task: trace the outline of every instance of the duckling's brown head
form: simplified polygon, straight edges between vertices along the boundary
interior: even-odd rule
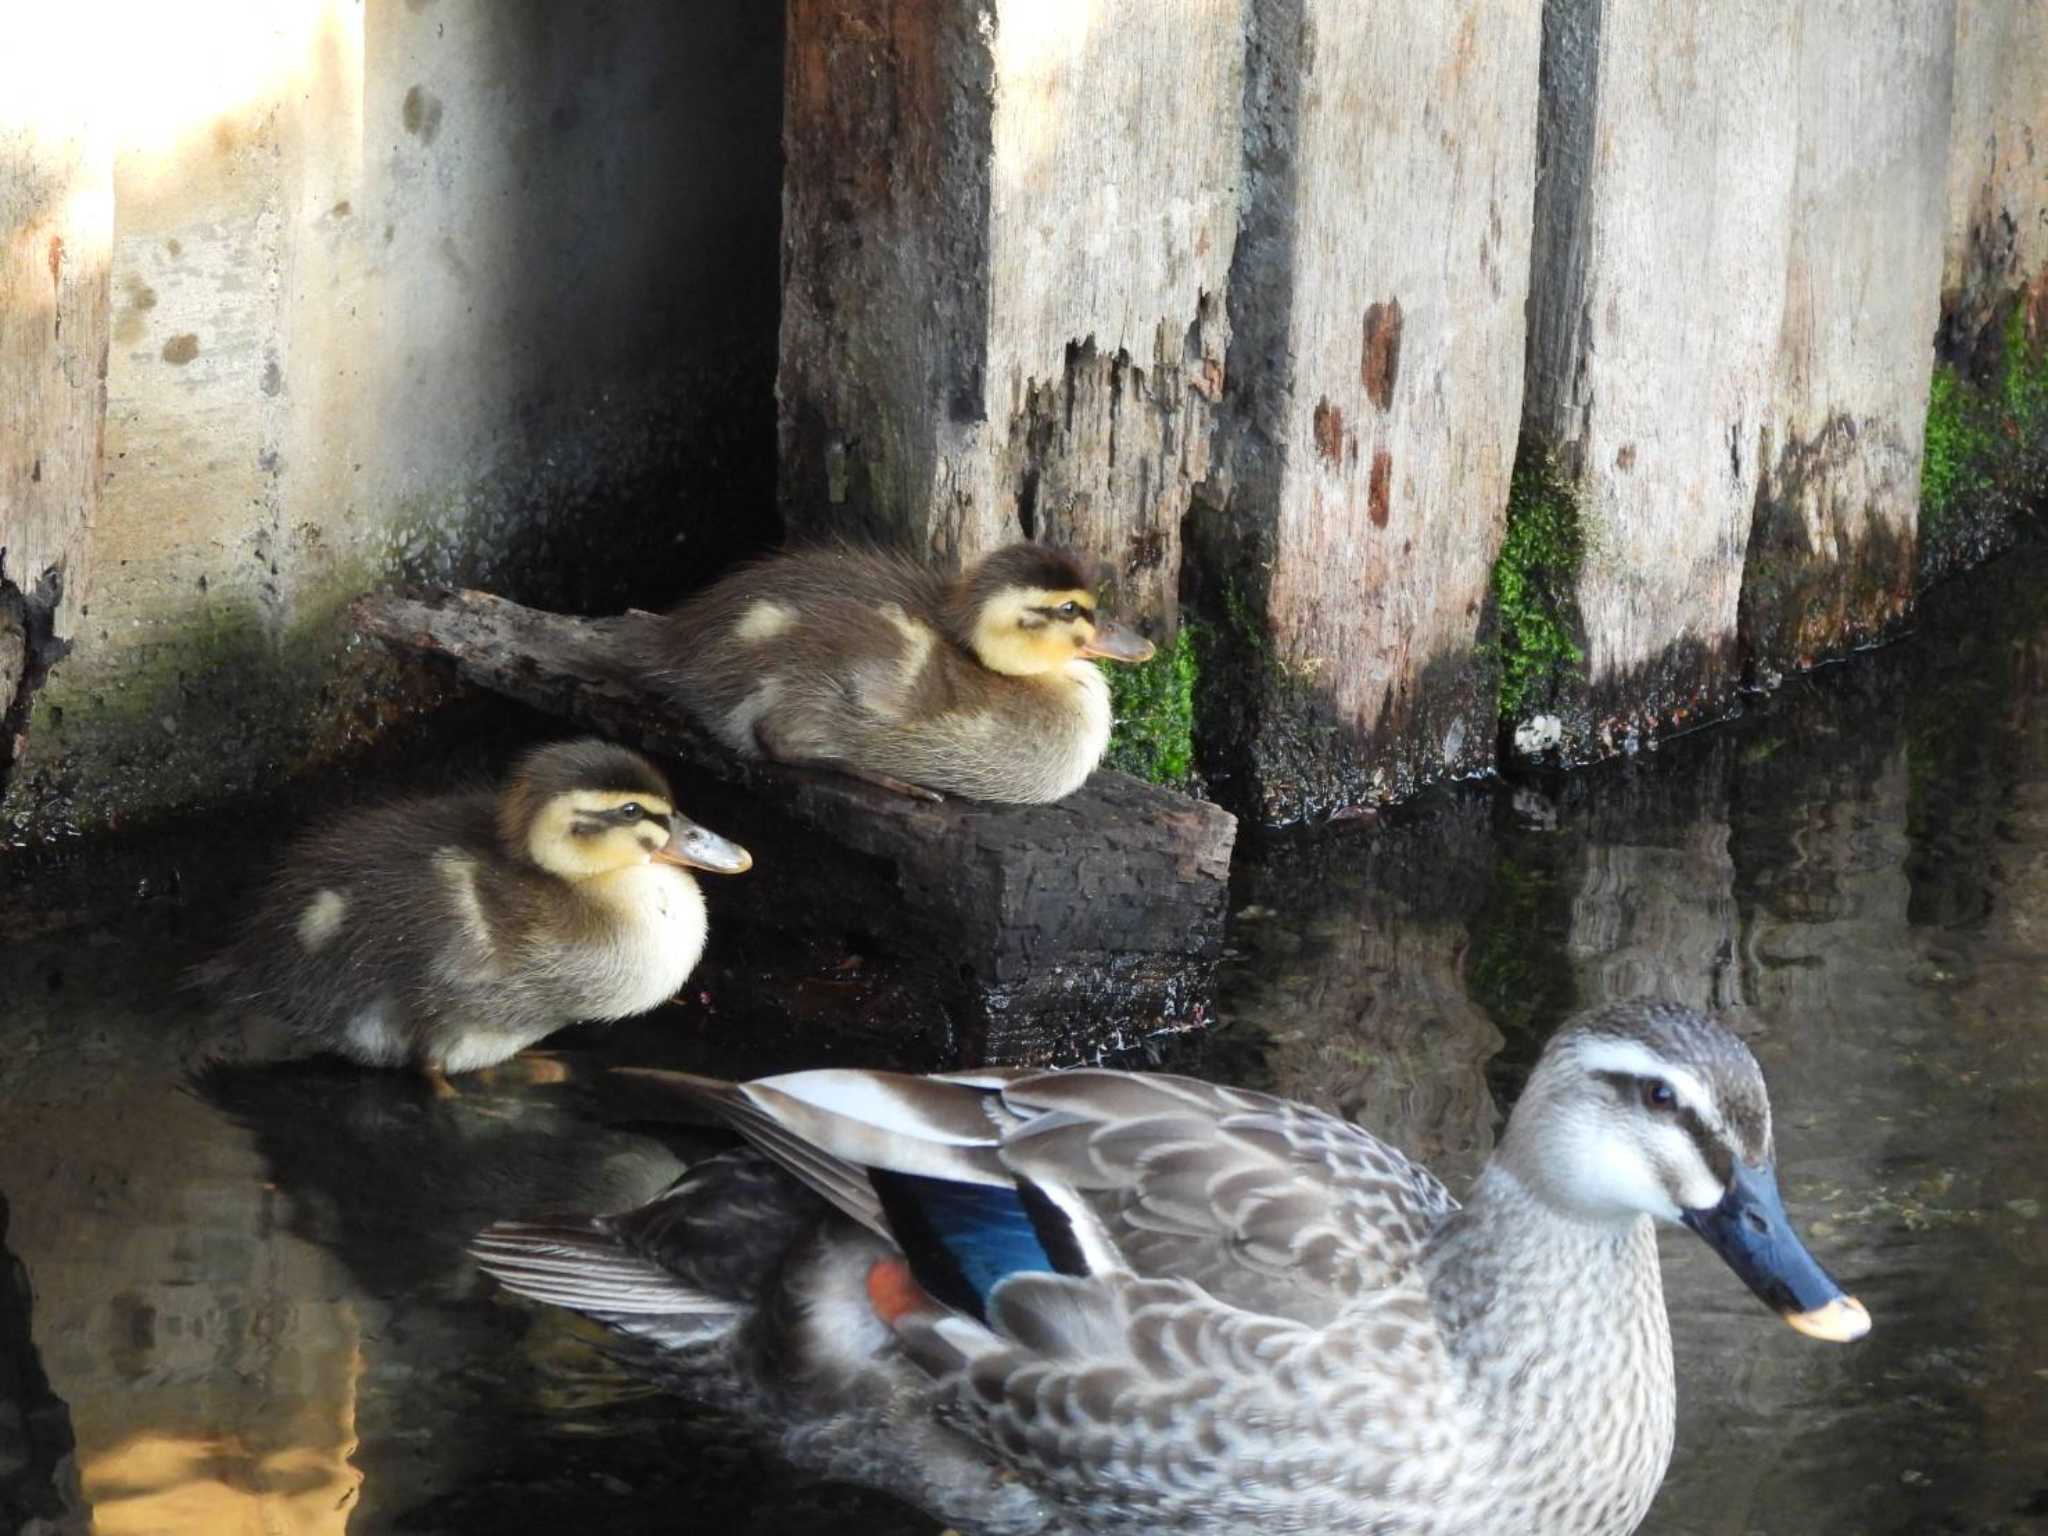
[[[722,873],[740,873],[752,865],[748,852],[678,814],[665,776],[640,753],[593,738],[547,745],[529,751],[515,763],[499,796],[499,838],[508,853],[572,883],[653,861]]]
[[[1075,555],[1054,547],[1021,543],[990,553],[962,576],[956,595],[962,640],[984,666],[1008,675],[1029,676],[1056,671],[1077,660],[1105,659],[1140,663],[1153,655],[1152,643],[1099,613],[1094,582]]]

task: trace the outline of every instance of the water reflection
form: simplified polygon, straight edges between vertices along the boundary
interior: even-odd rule
[[[1787,687],[1738,724],[1592,774],[1442,795],[1379,821],[1250,847],[1234,878],[1232,944],[1213,1032],[1152,1043],[1143,1059],[1275,1089],[1355,1116],[1460,1182],[1478,1166],[1543,1039],[1574,1009],[1645,990],[1720,1009],[1753,1044],[1773,1085],[1785,1195],[1819,1254],[1871,1306],[1878,1329],[1855,1349],[1824,1349],[1786,1331],[1689,1235],[1665,1245],[1680,1378],[1679,1453],[1646,1530],[1668,1536],[1849,1532],[2016,1536],[2048,1524],[2048,1028],[2048,566],[2013,565],[1907,646]],[[567,1088],[479,1090],[444,1105],[404,1078],[316,1066],[203,1068],[203,1025],[171,999],[171,979],[207,936],[208,913],[170,901],[87,939],[53,937],[0,954],[0,986],[14,1002],[0,1028],[0,1184],[14,1201],[6,1239],[35,1278],[34,1351],[76,1429],[78,1476],[100,1531],[658,1532],[697,1522],[746,1533],[932,1529],[876,1499],[790,1487],[723,1427],[652,1393],[610,1363],[587,1325],[498,1300],[460,1257],[461,1240],[494,1214],[626,1203],[664,1178],[674,1159],[587,1070]],[[798,1022],[773,1035],[729,1008],[649,1021],[571,1045],[582,1068],[628,1060],[743,1072],[846,1059],[855,1046]],[[0,1287],[0,1457],[7,1446],[8,1316]]]

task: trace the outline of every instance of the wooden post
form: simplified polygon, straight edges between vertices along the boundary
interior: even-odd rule
[[[1770,411],[1739,450],[1758,456],[1762,472],[1744,567],[1738,629],[1747,669],[1763,682],[1886,635],[1905,617],[1912,599],[1931,344],[1937,321],[1955,31],[1955,0],[1801,0],[1794,82],[1799,140],[1789,207],[1790,238]]]
[[[1934,387],[1930,407],[1920,527],[1922,584],[1971,564],[2013,541],[2030,507],[2048,495],[2048,7],[1991,0],[1957,0],[1955,57],[1949,141],[1948,203]],[[2017,392],[2005,387],[2011,377],[2024,381]]]
[[[15,74],[47,65],[18,55],[0,75],[0,791],[26,723],[28,695],[44,670],[66,650],[85,604],[90,537],[101,488],[109,331],[113,161],[109,144],[70,102],[61,112],[52,92],[33,90]]]
[[[1229,664],[1211,675],[1211,724],[1230,801],[1275,821],[1394,798],[1437,776],[1490,766],[1494,753],[1494,694],[1475,652],[1505,504],[1520,409],[1540,20],[1536,4],[1430,0],[1363,6],[1351,0],[1256,0],[1246,101],[1244,217],[1228,298],[1232,332],[1226,437],[1233,462],[1196,509],[1200,590],[1223,632]]]
[[[1576,604],[1582,660],[1527,696],[1517,712],[1521,743],[1579,760],[1612,752],[1631,738],[1722,711],[1741,678],[1735,638],[1745,550],[1762,474],[1759,434],[1782,434],[1776,390],[1798,132],[1791,114],[1799,28],[1794,11],[1769,5],[1685,8],[1671,14],[1590,0],[1550,0],[1545,9],[1542,115],[1525,423],[1528,493],[1556,494],[1575,507],[1584,554],[1579,571],[1555,573]]]
[[[1174,623],[1182,525],[1192,489],[1209,471],[1210,422],[1227,343],[1221,303],[1236,228],[1244,0],[789,0],[785,124],[784,296],[779,387],[784,517],[796,537],[846,533],[884,540],[952,561],[1025,536],[1068,542],[1109,561],[1125,600],[1161,631]]]
[[[1576,513],[1582,564],[1561,574],[1582,656],[1521,706],[1517,744],[1580,761],[1723,712],[1742,678],[1809,664],[1887,631],[1909,604],[1947,110],[1948,5],[1890,4],[1881,23],[1840,0],[1695,8],[1670,14],[1588,0],[1550,0],[1545,9],[1544,94],[1524,451]]]

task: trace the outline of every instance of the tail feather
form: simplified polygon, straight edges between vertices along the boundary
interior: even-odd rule
[[[515,1294],[601,1318],[692,1317],[710,1322],[737,1317],[742,1308],[731,1299],[712,1296],[690,1287],[654,1261],[631,1252],[595,1223],[537,1223],[504,1221],[483,1230],[469,1248],[479,1266]]]

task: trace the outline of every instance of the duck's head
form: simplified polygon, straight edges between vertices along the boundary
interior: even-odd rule
[[[1869,1313],[1831,1279],[1798,1239],[1782,1206],[1775,1175],[1770,1108],[1760,1068],[1746,1046],[1724,1026],[1695,1010],[1653,1000],[1611,1004],[1577,1017],[1550,1041],[1510,1122],[1499,1156],[1538,1199],[1581,1220],[1620,1223],[1644,1215],[1685,1225],[1706,1240],[1755,1293],[1802,1333],[1845,1342],[1869,1331]]]
[[[653,764],[636,752],[594,738],[546,745],[529,751],[515,763],[499,796],[499,837],[507,851],[566,881],[581,881],[637,865],[660,862],[718,873],[741,873],[752,866],[748,851],[677,814],[667,780]]]
[[[955,593],[955,617],[960,639],[983,665],[998,672],[1023,677],[1053,672],[1080,658],[1142,663],[1153,655],[1153,644],[1099,612],[1094,582],[1072,553],[1047,546],[1023,543],[992,552],[963,574]]]

